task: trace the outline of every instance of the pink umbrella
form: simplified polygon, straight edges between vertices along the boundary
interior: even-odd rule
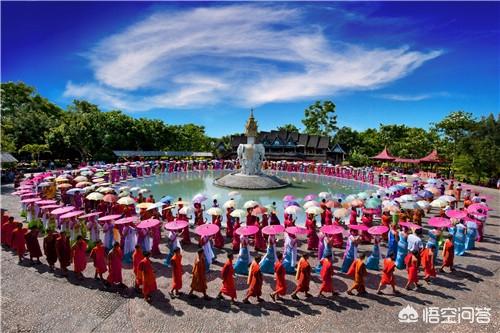
[[[50,204],[48,205],[40,206],[41,211],[42,210],[49,209],[54,209],[62,207],[61,205],[57,204]]]
[[[444,213],[450,218],[461,219],[468,215],[467,214],[465,211],[457,210],[448,210]]]
[[[87,218],[100,215],[102,213],[100,212],[93,212],[86,214],[79,217],[80,218]]]
[[[334,225],[325,225],[320,228],[320,231],[326,234],[330,234],[331,235],[336,234],[343,233],[344,229],[340,226]]]
[[[57,201],[55,200],[42,200],[35,202],[36,204],[41,206],[44,205],[56,204]]]
[[[213,224],[204,224],[197,227],[196,226],[195,233],[201,236],[210,236],[214,235],[219,231],[219,227],[217,225]]]
[[[146,229],[144,228],[149,228],[157,226],[161,222],[157,219],[151,218],[146,220],[145,220],[141,222],[137,225],[137,228]]]
[[[259,229],[257,226],[253,226],[242,226],[235,230],[235,233],[239,235],[249,236],[257,233]]]
[[[421,229],[422,227],[418,225],[411,222],[399,222],[399,225],[412,229]]]
[[[122,216],[119,214],[111,214],[113,215],[109,215],[99,218],[98,221],[100,222],[111,221],[119,219]]]
[[[390,229],[386,226],[373,226],[368,229],[368,233],[372,235],[379,235],[387,233],[387,231]]]
[[[262,229],[262,233],[264,234],[271,235],[275,235],[284,232],[285,229],[284,226],[280,225],[268,225]]]
[[[287,227],[285,230],[287,233],[296,235],[307,234],[307,229],[302,227],[293,226],[291,227]]]
[[[106,194],[103,198],[102,200],[105,202],[112,203],[117,201],[118,199],[116,195],[110,194]]]
[[[139,217],[137,216],[130,216],[132,217],[127,217],[119,219],[114,222],[115,225],[124,224],[133,223],[137,221],[138,221]]]
[[[450,227],[451,226],[451,222],[449,219],[440,217],[433,217],[429,219],[428,224],[430,226],[438,228]]]
[[[494,209],[492,209],[482,204],[471,204],[467,209],[468,213],[472,213],[474,214],[478,213],[486,215],[487,212]]]
[[[32,190],[19,190],[21,191],[16,191],[11,194],[15,195],[21,195],[31,193],[33,193]]]
[[[41,198],[29,198],[31,199],[27,199],[21,200],[21,203],[33,203],[41,200]]]
[[[315,194],[309,194],[304,197],[304,201],[311,201],[316,199],[317,197],[317,195]]]
[[[368,229],[368,227],[364,225],[360,224],[362,225],[348,225],[349,229],[361,231],[367,231]]]
[[[256,207],[252,210],[252,215],[259,215],[266,214],[268,210],[267,209],[267,208],[260,206]]]
[[[65,207],[58,208],[56,209],[51,211],[50,214],[55,215],[59,215],[67,213],[75,209],[75,207],[71,206],[67,206]]]
[[[75,217],[83,214],[84,213],[86,212],[79,210],[77,211],[71,211],[60,216],[60,219],[63,219]]]
[[[296,197],[292,195],[285,195],[283,199],[283,201],[287,202],[292,201],[296,201]]]
[[[20,186],[15,189],[17,190],[30,189],[34,188],[30,185],[20,185]]]
[[[18,196],[22,197],[20,198],[23,199],[35,196],[38,194],[34,192],[25,192],[27,193],[23,193]],[[40,198],[39,200],[41,200]]]
[[[172,231],[179,230],[183,229],[188,226],[188,222],[183,220],[174,220],[174,221],[167,223],[164,226],[165,229],[168,230]]]

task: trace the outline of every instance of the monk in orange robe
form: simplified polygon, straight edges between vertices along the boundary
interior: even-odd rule
[[[422,250],[421,254],[420,255],[420,261],[422,266],[424,270],[424,279],[428,284],[431,277],[436,277],[436,272],[434,264],[434,254],[433,250],[434,246],[433,244],[428,244],[426,248]]]
[[[58,236],[54,232],[52,229],[48,229],[47,234],[44,239],[43,242],[44,253],[46,257],[46,259],[49,265],[49,270],[52,271],[54,270],[54,266],[58,259],[56,241]]]
[[[258,302],[262,302],[264,301],[261,297],[262,293],[263,277],[259,264],[261,257],[260,255],[256,255],[254,260],[250,266],[249,271],[247,282],[249,286],[246,297],[244,298],[242,302],[249,305],[249,297],[256,297]]]
[[[227,260],[223,267],[221,271],[222,282],[222,286],[218,295],[216,298],[223,299],[223,294],[229,296],[232,302],[235,303],[237,297],[234,278],[233,255],[232,253],[227,253]]]
[[[140,263],[144,258],[144,256],[142,250],[141,245],[137,244],[134,251],[132,256],[133,266],[133,270],[135,277],[135,289],[138,291],[142,283],[141,279],[141,275],[139,273],[138,267]]]
[[[176,247],[178,248],[175,248],[173,257],[171,258],[172,276],[172,287],[170,293],[171,297],[173,297],[175,292],[175,295],[179,295],[179,291],[182,287],[182,277],[183,273],[182,264],[182,257],[180,248]]]
[[[443,249],[443,261],[442,266],[440,270],[442,272],[444,272],[444,267],[449,267],[450,271],[454,271],[453,265],[454,261],[454,249],[453,236],[449,235],[447,240],[444,242]]]
[[[270,295],[274,302],[275,300],[281,296],[285,295],[287,290],[286,279],[286,271],[282,261],[283,259],[283,254],[279,252],[277,254],[277,259],[274,266],[276,284],[275,291],[272,293]]]
[[[65,232],[61,232],[57,238],[56,241],[56,247],[57,255],[63,275],[67,275],[67,268],[71,263],[71,250],[69,238],[67,236]]]
[[[191,289],[189,293],[189,297],[195,297],[193,293],[194,291],[201,292],[206,300],[210,299],[206,293],[207,289],[206,273],[206,269],[205,258],[203,249],[199,249],[198,254],[195,260],[192,271],[192,276]]]
[[[74,271],[79,279],[83,279],[83,271],[86,269],[87,259],[86,257],[87,243],[80,234],[72,248],[72,254],[74,267]]]
[[[143,260],[139,263],[138,267],[139,275],[141,276],[142,286],[142,292],[145,300],[149,303],[151,303],[151,293],[157,290],[156,277],[151,262],[149,258],[150,256],[150,252],[145,252]]]
[[[17,227],[17,223],[15,222],[14,221],[14,217],[11,216],[6,223],[2,225],[1,234],[2,232],[1,238],[2,236],[2,243],[6,245],[8,247],[12,247],[12,234],[13,230]]]
[[[108,261],[108,268],[109,272],[107,280],[111,285],[119,284],[121,288],[125,286],[122,281],[122,262],[123,254],[119,242],[115,242],[111,251],[109,252],[107,257]]]
[[[95,274],[94,278],[97,280],[99,275],[100,280],[105,282],[105,280],[103,276],[103,273],[107,272],[106,262],[105,257],[105,249],[103,245],[101,240],[97,240],[95,244],[95,246],[92,250],[90,254],[91,259],[92,258],[95,269]]]
[[[42,256],[42,252],[38,240],[39,229],[35,226],[34,225],[31,229],[25,236],[26,245],[30,256],[30,260],[32,264],[33,262],[33,258],[37,258],[37,264],[41,263],[39,258]]]
[[[419,267],[418,258],[418,251],[414,251],[409,253],[408,253],[406,257],[405,258],[405,262],[408,274],[408,280],[405,289],[409,290],[411,285],[411,284],[415,284],[417,288],[421,286],[418,283],[418,265]]]
[[[16,252],[19,258],[19,263],[22,263],[22,260],[26,251],[26,247],[25,234],[27,233],[27,229],[23,228],[23,224],[22,223],[18,223],[16,228],[13,230],[12,235],[12,242],[11,240],[12,247]]]
[[[308,261],[309,255],[307,254],[303,254],[297,265],[297,270],[296,275],[297,285],[295,291],[291,294],[291,298],[298,299],[297,292],[304,292],[306,297],[312,297],[309,293],[309,288],[311,277],[311,267]]]
[[[351,288],[347,290],[347,294],[353,295],[352,290],[356,289],[358,294],[359,295],[366,294],[365,281],[365,277],[367,276],[367,272],[364,260],[365,260],[365,253],[360,253],[358,258],[352,263],[347,273],[349,275],[354,277],[354,283]]]
[[[331,293],[333,298],[336,293],[333,286],[333,278],[332,278],[334,270],[333,269],[332,258],[333,257],[329,256],[322,259],[321,260],[322,267],[320,273],[320,274],[322,281],[318,297],[326,297],[323,293],[323,292],[327,293]]]
[[[382,276],[377,290],[377,294],[382,294],[381,289],[386,285],[391,285],[393,290],[394,295],[395,294],[399,293],[398,292],[395,287],[395,282],[394,273],[396,266],[395,262],[394,261],[394,253],[392,252],[384,259],[383,263]]]

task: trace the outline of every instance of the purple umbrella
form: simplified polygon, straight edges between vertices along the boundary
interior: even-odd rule
[[[284,202],[289,202],[296,201],[296,197],[292,195],[285,195],[283,199]]]
[[[304,201],[311,201],[316,199],[317,197],[317,195],[315,194],[309,194],[304,197]]]

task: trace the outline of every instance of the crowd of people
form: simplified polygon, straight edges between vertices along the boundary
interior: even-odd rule
[[[483,241],[484,226],[488,213],[487,199],[452,181],[421,179],[406,184],[405,179],[377,174],[370,169],[355,169],[314,163],[269,163],[264,167],[282,171],[314,173],[379,184],[378,190],[349,196],[324,193],[307,195],[303,208],[293,196],[283,197],[284,214],[281,222],[276,212],[277,203],[263,207],[256,201],[246,202],[240,210],[236,199],[231,197],[220,207],[218,200],[213,200],[210,207],[204,207],[208,198],[201,194],[192,199],[193,205],[181,198],[163,197],[157,201],[145,191],[124,186],[118,187],[120,181],[152,175],[159,172],[180,172],[194,170],[237,168],[237,162],[209,161],[195,163],[181,162],[128,163],[95,167],[83,167],[77,170],[49,172],[23,180],[15,193],[20,196],[27,227],[2,210],[1,241],[4,247],[15,251],[22,263],[27,251],[32,264],[39,264],[44,253],[51,272],[58,261],[61,273],[66,275],[72,263],[76,277],[83,279],[89,259],[93,264],[96,278],[108,286],[124,287],[122,273],[124,265],[131,264],[135,277],[134,286],[150,303],[152,293],[157,290],[156,277],[150,256],[161,256],[160,243],[166,243],[168,251],[162,263],[172,271],[170,294],[174,298],[183,290],[182,277],[184,273],[183,246],[199,246],[193,265],[189,296],[200,293],[207,299],[207,274],[219,251],[226,247],[227,257],[221,271],[222,284],[217,297],[227,296],[236,302],[235,274],[247,276],[248,290],[242,302],[248,303],[251,296],[262,302],[263,274],[274,274],[276,283],[270,298],[275,301],[290,292],[293,299],[301,292],[308,298],[312,274],[319,274],[321,281],[319,296],[334,295],[334,248],[345,249],[339,270],[354,279],[347,293],[366,294],[365,280],[368,270],[381,271],[378,293],[388,284],[397,293],[394,275],[396,269],[405,269],[407,273],[406,289],[419,286],[419,269],[423,269],[425,282],[430,282],[436,275],[436,264],[441,250],[441,273],[445,268],[454,271],[454,258],[474,249],[474,241]],[[422,218],[431,212],[431,207],[440,208],[429,231],[425,243]],[[194,241],[189,229],[207,224],[218,226],[214,234],[199,234]],[[286,274],[294,274],[297,282],[294,290],[287,290]],[[299,257],[301,234],[307,236],[307,250]],[[370,254],[358,250],[359,244],[373,244]],[[301,228],[296,214],[305,209],[306,219]],[[381,266],[380,243],[386,243],[387,250]],[[188,222],[181,228],[162,228],[180,221]],[[278,234],[284,237],[283,252],[278,251]]]

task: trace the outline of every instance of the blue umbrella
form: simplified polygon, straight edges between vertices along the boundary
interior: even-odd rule
[[[164,197],[160,199],[160,202],[166,203],[164,202],[170,202],[170,204],[173,200],[173,197],[167,195],[167,196]]]
[[[291,206],[296,206],[300,207],[299,203],[296,201],[288,201],[284,203],[285,208]]]
[[[434,194],[431,192],[426,190],[422,190],[417,193],[421,198],[427,199],[432,198],[434,197]]]

